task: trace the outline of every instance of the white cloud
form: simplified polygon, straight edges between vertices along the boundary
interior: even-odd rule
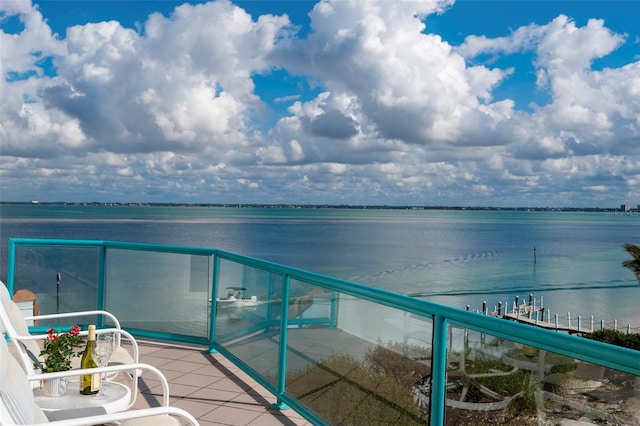
[[[226,0],[178,7],[170,15],[152,14],[136,33],[113,20],[68,28],[64,40],[52,33],[41,13],[25,1],[0,2],[5,16],[19,16],[25,27],[19,34],[0,33],[3,101],[0,105],[2,199],[21,199],[24,178],[33,184],[33,199],[78,197],[88,190],[112,200],[172,201],[273,202],[416,204],[590,204],[592,190],[600,197],[640,197],[637,183],[640,170],[640,61],[613,68],[595,69],[591,64],[631,41],[607,28],[605,21],[593,19],[580,26],[563,14],[545,24],[529,24],[497,38],[470,35],[461,46],[453,46],[425,27],[423,18],[455,6],[452,1],[319,1],[310,12],[311,28],[307,36],[297,36],[287,17],[266,15],[254,20],[248,13]],[[547,92],[549,103],[532,106],[530,111],[517,110],[514,99],[495,97],[495,91],[522,69],[474,64],[474,58],[488,54],[495,58],[524,53],[532,55],[539,90]],[[271,126],[261,119],[265,107],[251,76],[282,69],[318,88],[317,94],[294,93],[276,98],[279,104],[291,103],[286,113]],[[52,57],[57,74],[46,73],[41,58]]]
[[[74,129],[81,128],[84,149],[120,152],[145,152],[167,150],[202,152],[212,144],[232,151],[235,145],[245,143],[253,110],[259,106],[259,100],[253,93],[252,73],[266,67],[263,58],[270,50],[280,29],[289,22],[284,18],[263,18],[254,23],[248,14],[230,3],[222,1],[198,6],[182,5],[168,19],[157,14],[150,17],[144,34],[139,34],[113,21],[70,27],[63,43],[53,40],[31,40],[28,27],[18,36],[13,37],[38,49],[43,45],[53,45],[58,76],[29,94],[44,106],[33,120],[13,120],[8,111],[21,101],[19,84],[7,84],[7,92],[16,94],[13,105],[6,105],[3,115],[8,140],[18,140],[24,130],[41,122],[50,122],[49,127],[69,128],[68,123],[75,123]],[[16,60],[8,60],[6,66],[17,70],[28,69],[27,65],[15,64]],[[6,50],[3,45],[3,51],[10,59],[23,57]],[[67,144],[62,141],[66,135],[61,135],[57,149],[63,151]],[[78,134],[73,134],[74,146],[78,146]],[[34,10],[29,16],[40,16]]]
[[[599,150],[606,151],[621,143],[628,149],[630,140],[638,138],[640,128],[637,124],[640,111],[633,87],[638,85],[640,63],[630,64],[622,68],[597,71],[590,68],[593,61],[609,54],[624,42],[625,37],[606,28],[602,20],[590,19],[585,27],[579,27],[566,16],[560,15],[548,24],[540,26],[535,25],[519,28],[511,36],[491,40],[484,37],[469,37],[458,51],[470,57],[485,53],[499,54],[532,49],[535,54],[539,85],[549,87],[552,102],[537,109],[534,114],[509,121],[515,125],[527,127],[528,131],[517,136],[513,152],[534,158],[535,152],[552,157],[561,153],[569,155],[569,145],[575,142],[585,144]],[[593,153],[594,149],[590,149],[586,153]],[[570,154],[580,154],[574,150]]]
[[[604,26],[604,20],[590,19],[585,27],[580,28],[576,27],[575,23],[562,14],[545,27],[545,33],[537,48],[538,62],[539,66],[548,68],[557,73],[571,73],[589,68],[593,60],[607,55],[624,41],[624,37],[613,33]]]
[[[503,78],[504,72],[479,67],[467,68],[463,57],[452,51],[452,47],[436,35],[422,33],[425,27],[419,17],[441,9],[443,5],[435,2],[373,2],[341,1],[319,3],[311,14],[313,32],[309,38],[277,52],[283,65],[304,74],[313,75],[323,80],[334,96],[341,96],[344,91],[357,99],[359,109],[375,126],[377,132],[385,139],[398,139],[412,143],[424,144],[456,141],[460,136],[459,126],[478,105],[478,96],[487,99],[491,88]]]
[[[31,6],[30,1],[20,1],[5,1],[0,7],[5,19],[9,17],[18,15],[24,29],[20,35],[10,34],[0,31],[0,68],[5,79],[7,73],[22,75],[32,72],[42,76],[42,68],[35,64],[42,59],[52,55],[65,55],[64,45],[51,31],[37,8]],[[0,19],[4,18],[0,15]]]

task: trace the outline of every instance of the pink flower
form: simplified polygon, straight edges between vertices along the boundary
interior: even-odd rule
[[[71,328],[70,333],[73,335],[79,335],[80,331],[80,327],[77,325],[73,325]]]

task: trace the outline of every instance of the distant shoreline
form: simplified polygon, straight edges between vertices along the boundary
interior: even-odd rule
[[[73,206],[121,207],[209,207],[232,208],[271,208],[282,209],[287,208],[310,209],[356,209],[421,210],[500,211],[541,211],[564,212],[594,212],[639,213],[639,209],[632,209],[625,212],[619,207],[532,207],[528,206],[512,207],[482,206],[435,206],[413,205],[344,205],[322,204],[289,204],[281,203],[277,204],[259,203],[173,203],[151,202],[147,203],[127,202],[58,202],[24,201],[0,201],[0,205],[40,205]]]

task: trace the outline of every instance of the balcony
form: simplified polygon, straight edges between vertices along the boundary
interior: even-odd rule
[[[518,423],[559,422],[565,419],[589,419],[595,423],[640,424],[640,357],[636,351],[458,309],[211,248],[184,247],[101,241],[14,239],[9,240],[8,280],[9,291],[26,288],[37,294],[42,312],[106,309],[116,314],[125,328],[140,339],[195,348],[186,356],[242,375],[243,379],[235,382],[241,410],[260,411],[260,415],[232,424],[250,424],[263,414],[294,424],[446,424]],[[194,392],[180,394],[192,371],[182,371],[171,384],[176,404],[188,409],[202,403]],[[218,403],[226,398],[228,390],[217,387],[202,392]],[[146,361],[158,366],[166,357],[152,355]],[[223,404],[201,416],[203,423],[222,408]],[[181,362],[175,349],[165,348],[171,360]],[[255,406],[254,387],[266,390]]]

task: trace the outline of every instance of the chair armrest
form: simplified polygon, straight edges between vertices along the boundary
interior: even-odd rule
[[[25,376],[30,381],[37,381],[56,378],[81,376],[82,375],[100,373],[111,373],[134,370],[148,371],[156,375],[161,382],[163,391],[162,406],[169,407],[169,398],[170,394],[168,381],[161,371],[155,367],[148,364],[136,363],[134,364],[119,365],[84,369],[76,369],[58,372],[31,374]],[[138,384],[137,378],[140,374],[136,374],[133,383],[133,390],[132,395],[133,399],[131,405],[134,403],[137,396]]]
[[[116,422],[124,422],[126,426],[126,421],[141,418],[162,415],[171,415],[188,421],[190,425],[195,426],[199,425],[196,419],[189,413],[184,410],[174,407],[166,406],[168,407],[158,407],[134,410],[110,414],[92,416],[88,418],[84,418],[66,419],[62,421],[56,421],[47,423],[47,425],[60,426],[80,426],[100,424],[108,424]]]
[[[65,318],[69,318],[85,316],[97,315],[101,315],[109,318],[113,323],[115,328],[121,329],[120,324],[116,316],[108,311],[100,310],[91,310],[87,311],[80,311],[63,313],[51,314],[43,314],[35,316],[25,316],[25,320],[39,320]]]

